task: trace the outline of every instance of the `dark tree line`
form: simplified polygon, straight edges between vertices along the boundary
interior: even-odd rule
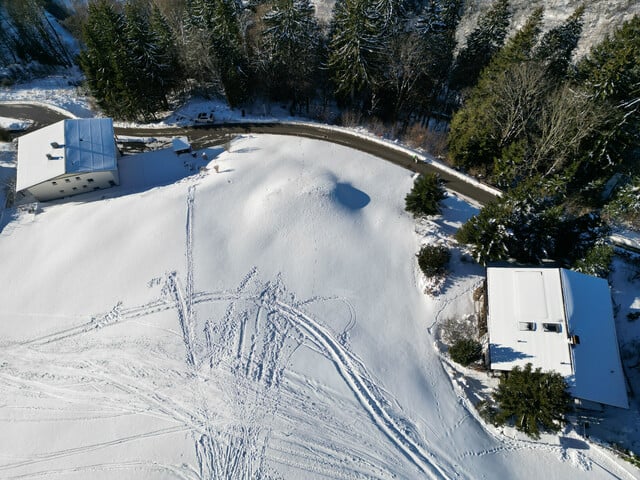
[[[91,0],[86,19],[82,19],[82,39],[85,45],[80,61],[92,93],[106,112],[120,118],[150,117],[163,103],[151,100],[147,105],[134,105],[131,99],[140,97],[135,84],[142,79],[162,80],[159,98],[186,88],[206,94],[221,94],[232,107],[259,97],[288,103],[292,111],[304,111],[312,99],[336,99],[341,106],[389,121],[407,122],[417,115],[427,116],[435,109],[445,93],[454,56],[456,31],[463,5],[462,0],[410,2],[403,0],[337,0],[330,25],[319,25],[310,0],[256,0],[247,3],[236,0],[129,0],[123,3],[112,0]],[[168,62],[157,59],[158,55],[177,59],[176,67],[169,70],[175,78],[165,78],[156,68]],[[170,33],[158,33],[154,26],[145,26],[153,14],[170,28]],[[148,36],[161,36],[163,41],[150,40]]]

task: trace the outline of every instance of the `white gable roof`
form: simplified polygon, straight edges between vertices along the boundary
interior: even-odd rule
[[[67,119],[20,137],[18,143],[18,161],[16,191],[24,190],[62,175],[95,171],[117,170],[117,159],[112,120],[107,117],[97,119]]]
[[[624,376],[622,372],[609,289],[605,280],[562,269],[552,268],[510,268],[488,267],[487,272],[488,322],[490,345],[491,369],[508,370],[516,366],[524,367],[528,363],[545,371],[555,371],[564,376],[574,397],[626,408],[628,404]],[[580,344],[572,345],[571,338],[574,334],[578,336]]]

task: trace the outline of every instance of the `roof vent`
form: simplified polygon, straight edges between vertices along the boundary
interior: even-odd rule
[[[48,154],[47,152],[46,157],[48,160],[52,160],[55,158],[49,153]]]
[[[61,148],[64,146],[62,145],[61,145],[57,142],[54,141],[50,143],[51,147],[55,149]]]

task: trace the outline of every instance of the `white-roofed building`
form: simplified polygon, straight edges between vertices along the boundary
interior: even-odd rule
[[[566,380],[572,397],[592,402],[628,408],[627,390],[619,352],[610,292],[606,280],[564,269],[552,268],[514,268],[488,267],[487,272],[487,287],[489,347],[490,367],[494,370],[508,371],[517,366],[523,367],[530,362],[534,368],[560,373]]]
[[[23,136],[18,139],[18,158],[16,188],[18,200],[27,201],[31,200],[46,201],[119,185],[118,165],[117,163],[118,153],[115,142],[112,118],[97,118],[95,119],[66,119]]]

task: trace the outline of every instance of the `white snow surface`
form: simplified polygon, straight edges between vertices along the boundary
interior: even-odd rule
[[[0,117],[0,128],[11,131],[23,131],[27,129],[31,126],[33,122],[29,120],[21,119],[17,119],[4,117]]]
[[[404,196],[413,183],[410,172],[363,153],[321,141],[265,135],[236,139],[230,151],[206,149],[210,168],[198,171],[202,157],[176,156],[170,149],[121,158],[121,187],[43,205],[41,213],[17,216],[0,232],[0,352],[0,478],[142,478],[221,479],[252,478],[510,478],[576,479],[633,478],[632,469],[576,438],[550,436],[539,442],[503,436],[482,426],[464,393],[464,385],[447,374],[429,331],[438,319],[469,309],[469,293],[480,280],[481,269],[468,265],[469,272],[448,278],[445,295],[438,301],[423,294],[414,256],[425,233],[403,209]],[[428,241],[443,241],[475,210],[455,197],[447,198],[443,217],[430,225]]]

